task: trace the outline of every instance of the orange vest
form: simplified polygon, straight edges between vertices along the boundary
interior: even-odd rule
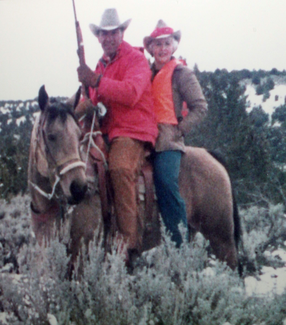
[[[157,74],[154,78],[152,85],[152,90],[154,98],[154,105],[155,115],[158,123],[164,123],[168,124],[177,125],[178,121],[175,113],[175,109],[173,101],[172,88],[172,78],[175,67],[179,64],[183,64],[178,60],[174,59],[165,64],[164,66]]]

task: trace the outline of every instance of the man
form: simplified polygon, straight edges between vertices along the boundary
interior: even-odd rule
[[[115,207],[119,237],[123,242],[126,249],[125,254],[127,263],[131,252],[140,251],[142,239],[142,232],[140,232],[140,221],[138,216],[137,205],[136,183],[144,158],[144,149],[148,143],[154,146],[157,135],[157,127],[153,109],[153,102],[151,88],[151,72],[144,54],[123,40],[124,32],[129,25],[131,20],[121,23],[118,16],[116,9],[108,9],[104,12],[99,26],[91,24],[90,29],[97,38],[102,47],[104,53],[94,72],[87,65],[81,65],[78,69],[78,77],[80,82],[89,87],[90,99],[95,106],[100,101],[106,106],[107,112],[102,125],[102,133],[107,135],[110,143],[109,160],[109,168],[114,194]]]

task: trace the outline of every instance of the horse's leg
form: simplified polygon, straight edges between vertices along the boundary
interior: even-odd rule
[[[231,213],[226,213],[228,214],[221,216],[217,221],[209,219],[202,218],[200,219],[205,221],[201,223],[199,231],[203,234],[205,238],[209,240],[212,250],[217,258],[221,261],[226,262],[229,267],[234,270],[238,265],[237,250],[235,242],[234,233],[234,227]]]
[[[53,227],[55,219],[55,217],[53,218],[51,218],[45,222],[39,221],[33,218],[32,219],[32,228],[35,235],[37,241],[40,246],[47,246],[51,239]]]
[[[222,238],[215,236],[210,236],[209,240],[212,249],[217,258],[221,261],[225,261],[230,268],[234,270],[238,267],[237,251],[235,243],[234,238],[228,238],[228,240],[223,240]]]
[[[227,209],[226,206],[223,212],[222,207],[216,206],[220,208],[214,210],[210,209],[206,209],[203,214],[198,214],[194,215],[192,219],[196,221],[194,225],[197,231],[201,232],[203,235],[209,242],[213,252],[217,258],[221,261],[226,262],[229,267],[234,270],[238,266],[238,262],[237,251],[234,234],[234,225],[232,213],[232,209],[231,204]],[[215,218],[210,216],[216,216]]]
[[[50,207],[45,213],[41,213],[37,212],[32,208],[31,212],[32,224],[32,228],[34,233],[36,237],[36,239],[40,246],[47,246],[51,239],[54,232],[55,220],[59,217],[60,213],[60,207],[56,204]]]
[[[207,215],[208,217],[204,217],[196,215],[188,216],[189,222],[190,235],[190,239],[194,238],[197,231],[201,232],[204,237],[209,240],[212,249],[216,257],[221,261],[225,261],[230,268],[234,270],[238,265],[237,250],[233,230],[233,223],[232,216],[231,212],[221,218],[215,219],[210,217],[212,215],[217,215],[212,212],[208,212]]]
[[[102,220],[101,207],[100,200],[98,195],[94,195],[87,198],[74,208],[72,213],[71,228],[70,233],[71,239],[70,250],[71,254],[70,267],[72,270],[81,249],[82,239],[85,245],[86,252],[88,252],[88,246],[90,241],[94,239],[94,235],[98,233],[98,241],[100,238],[103,227]]]
[[[188,242],[193,242],[197,233],[197,230],[188,224],[188,239],[187,237]]]
[[[228,173],[224,166],[219,162],[204,149],[191,147],[187,147],[186,152],[182,160],[180,179],[180,189],[185,200],[187,206],[188,224],[200,232],[210,241],[210,244],[215,254],[220,260],[225,261],[234,270],[237,266],[237,252],[234,235],[234,227],[232,187]]]

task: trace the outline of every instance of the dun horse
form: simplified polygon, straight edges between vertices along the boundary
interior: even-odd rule
[[[39,89],[39,104],[41,111],[34,124],[31,138],[29,159],[28,178],[29,189],[31,197],[31,210],[33,230],[40,245],[46,245],[55,233],[55,228],[59,230],[59,225],[65,218],[68,204],[77,204],[70,214],[70,238],[69,247],[72,253],[71,264],[76,260],[82,238],[87,242],[92,239],[96,228],[101,229],[101,214],[95,216],[95,209],[100,211],[100,202],[98,196],[94,195],[95,191],[95,181],[90,182],[86,175],[86,165],[83,161],[84,157],[80,149],[80,141],[82,137],[82,132],[74,114],[74,108],[77,104],[80,96],[80,91],[76,95],[73,106],[67,102],[65,103],[49,99],[44,86]]]
[[[201,232],[208,241],[214,253],[219,260],[227,262],[228,266],[234,269],[238,267],[238,246],[240,238],[240,222],[236,203],[229,174],[221,157],[202,148],[194,147],[186,147],[186,151],[182,158],[179,179],[180,192],[186,203],[187,217],[188,225],[190,232],[190,237],[194,237],[197,232]],[[155,241],[151,231],[145,230],[145,236],[150,238],[150,240],[143,239],[143,246],[151,248],[149,241]],[[158,236],[155,240],[158,244]],[[154,242],[151,246],[155,246]]]
[[[49,103],[46,91],[42,87],[39,92],[39,103],[41,110],[40,116],[36,122],[32,134],[29,167],[30,188],[32,199],[32,220],[37,239],[41,242],[44,236],[49,238],[52,223],[60,213],[59,202],[53,197],[48,197],[43,193],[53,193],[56,180],[60,183],[64,198],[72,204],[79,203],[74,210],[72,218],[71,237],[72,261],[76,258],[79,248],[79,242],[82,237],[88,242],[92,237],[95,229],[103,229],[103,216],[107,214],[109,209],[103,201],[104,191],[101,186],[103,177],[99,175],[100,167],[105,164],[104,155],[99,155],[97,167],[92,168],[87,180],[85,172],[86,168],[82,161],[88,161],[81,155],[87,152],[88,144],[81,140],[81,131],[73,113],[67,105],[62,103]],[[221,261],[225,261],[234,270],[238,265],[237,248],[240,230],[238,214],[229,175],[223,164],[205,149],[192,147],[187,147],[186,153],[183,155],[180,176],[180,191],[186,202],[188,225],[192,232],[200,231],[208,240],[215,254]],[[160,232],[158,218],[152,212],[156,211],[156,204],[154,200],[154,207],[147,209],[150,215],[146,217],[146,209],[140,209],[145,225],[142,250],[149,249],[160,243]],[[92,130],[91,134],[101,137],[100,133]],[[98,171],[97,182],[95,180],[94,171]],[[147,197],[147,189],[145,195],[145,201],[151,201]],[[80,144],[85,147],[83,151],[79,150]],[[96,190],[97,183],[99,186],[99,197]],[[92,126],[89,119],[85,125]],[[97,127],[99,123],[91,123]]]

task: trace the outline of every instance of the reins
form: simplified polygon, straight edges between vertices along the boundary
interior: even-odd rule
[[[86,168],[87,166],[87,161],[90,154],[91,147],[92,148],[94,148],[99,152],[103,162],[106,169],[108,169],[108,165],[106,159],[106,157],[104,153],[95,142],[93,138],[95,137],[95,139],[98,135],[102,135],[102,132],[100,131],[94,131],[95,122],[96,116],[96,111],[94,111],[93,114],[92,124],[91,127],[90,132],[86,132],[82,141],[81,140],[81,144],[83,144],[88,140],[87,152],[86,161]],[[83,121],[86,116],[87,115],[83,115],[79,121]]]
[[[110,201],[112,196],[107,174],[108,169],[108,165],[102,137],[102,131],[94,131],[96,114],[94,110],[92,124],[89,132],[87,132],[81,142],[83,146],[88,140],[87,149],[87,158],[85,159],[91,158],[92,164],[95,164],[97,168],[98,182],[98,187],[101,204],[102,214],[104,221],[105,226],[110,224],[110,215],[111,217],[110,208]]]
[[[56,177],[56,179],[52,188],[52,192],[50,193],[48,193],[44,191],[40,188],[34,183],[30,181],[29,182],[34,189],[36,190],[43,196],[49,200],[51,200],[53,197],[55,193],[55,190],[57,185],[60,180],[60,178],[57,174]]]
[[[105,155],[101,149],[97,146],[93,139],[93,137],[95,137],[98,135],[102,135],[102,132],[100,131],[95,131],[91,130],[91,131],[86,133],[82,141],[81,142],[82,144],[86,142],[88,140],[87,156],[86,161],[86,167],[87,165],[87,160],[89,156],[91,148],[94,148],[99,152],[103,162],[106,169],[108,169],[108,166]]]

